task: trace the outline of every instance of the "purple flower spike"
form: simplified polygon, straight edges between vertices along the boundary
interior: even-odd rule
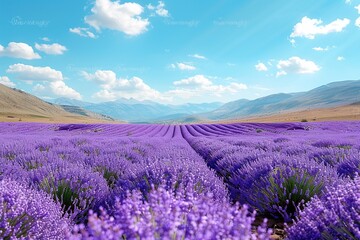
[[[328,187],[326,193],[321,197],[315,197],[308,203],[306,208],[302,211],[292,227],[288,228],[288,240],[313,239],[360,239],[360,178],[358,175],[355,179],[335,187]]]
[[[147,201],[144,200],[142,195],[138,190],[128,194],[127,198],[122,203],[117,199],[113,212],[113,216],[110,216],[103,210],[99,216],[93,213],[90,214],[87,227],[83,225],[78,225],[73,229],[73,233],[69,235],[69,239],[182,239],[261,239],[269,239],[271,231],[266,228],[266,222],[262,225],[254,232],[252,228],[252,224],[255,219],[255,212],[250,213],[246,205],[241,207],[237,204],[233,206],[226,202],[217,201],[206,195],[198,196],[190,189],[184,189],[176,194],[168,191],[162,186],[149,192]]]
[[[64,239],[66,231],[69,227],[69,221],[65,218],[63,218],[60,206],[54,202],[50,198],[47,194],[28,188],[12,180],[2,180],[0,183],[0,239]]]

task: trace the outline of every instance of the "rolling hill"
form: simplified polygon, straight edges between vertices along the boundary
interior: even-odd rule
[[[327,84],[306,92],[294,93],[283,93],[275,94],[249,101],[243,99],[236,101],[230,102],[215,110],[207,113],[199,114],[198,117],[213,120],[226,119],[249,118],[260,117],[266,115],[272,115],[285,114],[290,112],[294,112],[315,109],[322,109],[348,105],[360,101],[360,80],[355,81],[344,81]]]
[[[279,122],[286,122],[317,121],[331,121],[354,120],[360,120],[360,102],[342,106],[326,108],[321,108],[297,111],[285,113],[252,117],[238,118],[234,119],[222,120],[217,120],[211,121],[214,123],[222,123],[245,122],[260,122],[264,123]]]
[[[135,123],[185,123],[208,122],[249,121],[298,121],[303,120],[358,119],[360,108],[360,80],[335,82],[305,92],[293,93],[280,93],[271,95],[253,100],[242,99],[224,104],[218,102],[198,104],[169,105],[148,101],[140,101],[133,99],[120,99],[115,101],[99,103],[93,103],[63,98],[56,99],[49,103],[20,90],[8,88],[0,84],[0,121],[14,121],[23,120],[27,121],[70,122],[106,122],[119,119]]]
[[[98,122],[105,121],[103,122],[111,121],[111,119],[85,110],[80,114],[73,111],[69,111],[58,105],[46,102],[32,95],[20,90],[7,87],[1,84],[0,85],[0,121],[28,121],[51,122]]]

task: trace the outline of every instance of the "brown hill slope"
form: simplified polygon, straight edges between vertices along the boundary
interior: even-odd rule
[[[108,120],[93,118],[94,117],[85,116],[68,112],[59,106],[48,103],[32,95],[17,89],[13,89],[0,84],[0,121],[3,122],[17,121],[36,122],[70,122],[75,123],[80,122],[84,123],[105,122],[109,122]]]
[[[219,122],[224,122],[228,123],[233,122],[289,122],[312,121],[331,121],[354,120],[360,120],[360,102],[355,103],[343,106],[328,108],[313,109],[283,113],[271,115],[268,115],[251,118],[235,119],[231,120],[221,121]]]

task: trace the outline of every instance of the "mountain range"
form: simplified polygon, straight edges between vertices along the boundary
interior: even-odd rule
[[[351,80],[347,81],[334,82],[324,85],[306,92],[290,93],[280,93],[271,95],[253,100],[242,99],[224,104],[218,102],[198,104],[168,105],[158,103],[150,101],[140,101],[133,99],[120,99],[112,102],[94,103],[90,103],[62,98],[56,99],[52,102],[59,105],[65,105],[78,106],[88,110],[109,116],[115,119],[119,119],[131,122],[179,123],[200,122],[216,120],[241,119],[262,116],[281,114],[290,112],[314,109],[329,108],[346,105],[360,101],[360,80]]]
[[[151,101],[140,101],[133,99],[120,99],[115,101],[99,103],[91,103],[63,98],[59,98],[52,101],[52,103],[63,106],[77,106],[87,110],[109,116],[115,119],[119,119],[135,123],[170,121],[201,113],[212,111],[222,106],[223,104],[218,102],[210,103],[193,104],[173,105],[167,105],[158,103]]]
[[[358,112],[360,118],[360,80],[351,80],[347,81],[333,82],[305,92],[291,93],[280,93],[271,95],[253,100],[242,99],[224,104],[217,102],[210,103],[173,105],[159,103],[151,101],[140,101],[133,99],[121,99],[114,101],[99,103],[93,103],[63,98],[54,99],[50,102],[46,102],[36,97],[17,89],[12,89],[0,84],[0,120],[10,120],[14,118],[28,117],[29,118],[54,120],[59,121],[88,121],[92,122],[111,121],[125,121],[135,123],[186,123],[201,122],[242,120],[251,119],[275,119],[268,116],[284,116],[287,114],[296,112],[303,113],[319,114],[318,109],[328,109],[327,112],[342,111],[342,115],[350,117]],[[339,106],[349,106],[340,110]],[[351,112],[350,114],[346,113],[344,109]]]
[[[205,113],[199,115],[199,117],[212,120],[245,118],[258,116],[280,114],[288,112],[323,108],[327,108],[345,105],[357,102],[360,102],[360,80],[356,80],[354,81],[347,81],[335,82],[324,85],[306,92],[292,93],[283,93],[275,94],[253,100],[242,99],[225,104],[221,107],[213,111]]]

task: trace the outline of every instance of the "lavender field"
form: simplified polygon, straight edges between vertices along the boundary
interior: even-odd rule
[[[268,239],[272,238],[301,239],[360,239],[360,137],[360,122],[317,122],[319,123],[229,124],[166,125],[47,124],[33,123],[0,123],[0,239]]]

